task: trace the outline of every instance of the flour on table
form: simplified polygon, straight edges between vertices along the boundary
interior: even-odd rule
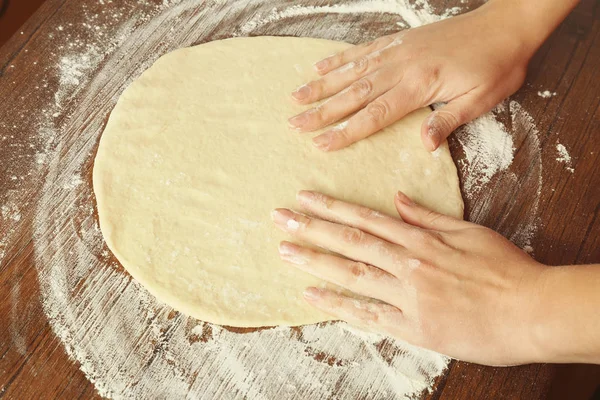
[[[426,0],[418,0],[411,4],[408,0],[367,0],[321,6],[312,6],[296,5],[283,9],[274,8],[266,15],[258,15],[247,22],[241,27],[240,32],[243,36],[249,33],[264,25],[274,23],[281,20],[299,16],[306,16],[324,14],[349,14],[372,13],[385,13],[397,15],[403,19],[396,24],[401,27],[415,27],[434,22],[461,13],[462,7],[453,7],[446,10],[441,16],[434,14],[432,8]]]
[[[543,168],[541,147],[539,137],[539,132],[533,119],[529,113],[516,101],[510,101],[508,104],[512,125],[512,132],[518,132],[524,136],[524,142],[521,146],[521,151],[528,155],[530,167],[525,176],[521,178],[521,184],[525,190],[535,190],[534,195],[529,197],[525,198],[529,203],[529,210],[524,217],[519,218],[517,227],[509,237],[510,240],[528,253],[532,254],[534,250],[532,243],[541,223],[539,216],[539,209],[543,187]],[[522,207],[522,204],[517,204],[518,209]]]
[[[464,162],[469,164],[469,172],[464,181],[464,189],[467,194],[477,194],[496,174],[509,168],[513,161],[514,149],[513,139],[504,126],[497,121],[493,113],[487,113],[461,128],[455,134],[465,153]]]
[[[574,169],[572,166],[572,162],[571,157],[569,153],[564,145],[560,143],[557,143],[556,148],[557,154],[558,152],[558,156],[555,160],[559,162],[565,164],[565,167],[569,172],[574,173]]]
[[[548,90],[544,90],[546,91],[538,91],[537,93],[539,97],[546,98],[550,98],[556,96],[557,94],[556,92],[552,92]]]

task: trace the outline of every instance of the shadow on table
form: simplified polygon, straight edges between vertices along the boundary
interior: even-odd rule
[[[571,365],[557,365],[555,368],[555,373],[549,393],[548,400],[559,400],[570,399],[575,400],[579,399],[584,400],[600,400],[600,365],[592,365],[575,364]]]

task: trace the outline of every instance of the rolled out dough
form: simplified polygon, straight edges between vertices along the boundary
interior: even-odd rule
[[[391,215],[396,215],[392,200],[396,190],[402,190],[418,202],[449,215],[462,217],[463,206],[456,170],[446,143],[434,156],[423,148],[419,135],[420,124],[430,110],[418,110],[387,129],[346,149],[330,153],[321,152],[311,145],[311,134],[301,134],[288,130],[287,118],[305,109],[293,103],[289,95],[294,88],[316,77],[311,63],[351,45],[345,43],[307,38],[275,37],[258,37],[223,40],[178,50],[163,56],[124,91],[111,115],[101,139],[94,167],[93,178],[101,230],[108,246],[128,272],[156,297],[180,311],[202,320],[225,325],[246,327],[307,324],[331,319],[305,303],[300,294],[306,286],[324,286],[323,282],[279,261],[277,244],[287,236],[274,227],[270,219],[270,211],[277,207],[296,207],[295,194],[300,189],[317,190],[347,201],[363,204]]]

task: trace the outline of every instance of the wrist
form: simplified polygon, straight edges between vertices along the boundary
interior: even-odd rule
[[[600,330],[600,315],[597,311],[600,307],[600,265],[580,265],[563,267],[547,267],[542,274],[538,288],[531,294],[536,298],[532,300],[535,305],[534,317],[531,326],[534,346],[537,350],[536,362],[567,363],[600,363],[600,341],[598,337]]]
[[[530,58],[577,4],[579,0],[491,0],[476,10],[488,14],[492,19],[492,24],[497,24],[506,35],[510,36],[519,43],[523,51]]]

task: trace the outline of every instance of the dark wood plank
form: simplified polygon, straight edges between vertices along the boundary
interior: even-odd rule
[[[93,386],[79,369],[79,365],[67,356],[63,344],[52,332],[43,309],[34,254],[35,207],[48,170],[45,165],[36,166],[35,157],[41,148],[38,121],[33,114],[43,112],[40,108],[53,102],[53,91],[59,83],[51,69],[60,55],[53,37],[58,26],[83,25],[87,18],[107,19],[103,27],[107,34],[115,30],[106,16],[106,11],[118,11],[130,17],[143,11],[143,6],[135,2],[115,2],[103,8],[98,1],[48,0],[9,42],[0,51],[0,135],[10,138],[0,142],[0,204],[19,204],[19,213],[0,219],[0,238],[10,239],[0,248],[5,254],[0,257],[0,319],[7,322],[0,325],[0,398],[99,398]],[[559,28],[533,59],[526,84],[514,97],[532,116],[539,131],[544,183],[539,206],[539,229],[532,245],[539,261],[554,265],[600,261],[599,215],[600,182],[599,159],[600,147],[595,139],[600,121],[600,80],[596,77],[600,60],[600,1],[585,0]],[[597,369],[589,366],[561,366],[535,365],[507,368],[492,368],[454,361],[448,372],[438,379],[437,388],[426,398],[465,399],[512,398],[542,399],[568,392],[573,399],[584,398],[598,380]],[[528,139],[524,138],[517,152],[512,169],[519,179],[504,191],[500,180],[494,188],[492,205],[483,195],[467,200],[468,217],[493,228],[508,236],[515,234],[515,221],[526,218],[529,210],[520,199],[535,198],[534,189],[527,186],[534,174],[527,151]],[[123,83],[109,82],[109,86],[96,90],[102,100],[96,108],[79,107],[76,98],[67,101],[69,106],[87,112],[60,125],[68,128],[60,138],[64,146],[61,155],[77,150],[77,138],[95,126],[92,122],[105,119]],[[202,33],[190,29],[189,35],[177,31],[174,40],[165,34],[155,48],[139,47],[149,58],[152,51],[162,54],[166,48],[177,47],[176,39],[188,44],[227,37],[240,18],[240,14],[224,15],[222,24]],[[339,18],[356,24],[348,37],[356,42],[396,30],[385,17],[347,15]],[[321,33],[317,20],[310,17],[299,17],[283,25],[267,26],[255,34],[308,34],[307,26]],[[573,157],[574,174],[555,161],[557,139],[566,146]],[[536,92],[547,89],[558,93],[555,97],[541,99]],[[185,12],[182,25],[196,21],[194,12]],[[457,2],[439,1],[433,3],[439,11]],[[80,26],[76,37],[93,36]],[[249,6],[239,12],[250,15],[257,7]],[[91,164],[87,163],[83,175],[89,177]],[[512,193],[524,192],[514,201]],[[34,88],[47,85],[47,91]],[[58,119],[68,118],[61,114]]]

